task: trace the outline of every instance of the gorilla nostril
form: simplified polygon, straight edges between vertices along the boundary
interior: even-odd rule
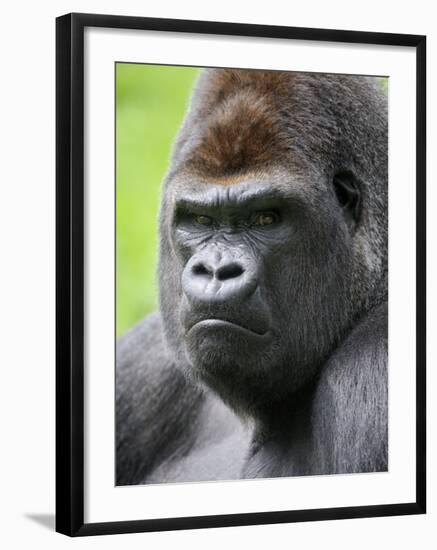
[[[210,276],[210,278],[213,274],[214,273],[203,264],[201,263],[194,265],[192,268],[192,272],[194,275],[205,276]]]
[[[228,279],[236,278],[242,275],[244,270],[240,264],[234,263],[229,264],[219,268],[216,273],[217,279],[221,281],[224,281]]]

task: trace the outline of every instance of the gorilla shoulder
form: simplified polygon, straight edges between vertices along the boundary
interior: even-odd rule
[[[174,364],[164,339],[161,315],[155,312],[140,322],[117,342],[116,407],[117,485],[148,483],[167,481],[211,479],[211,477],[238,477],[240,466],[236,456],[234,443],[240,446],[240,463],[243,457],[247,437],[243,426],[231,410],[207,390],[191,383]]]
[[[183,397],[188,393],[194,404],[200,399],[200,391],[188,386],[183,376],[174,367],[163,339],[161,318],[159,314],[151,314],[117,341],[116,358],[116,412],[117,484],[131,484],[140,483],[145,474],[152,466],[158,453],[171,452],[167,444],[170,440],[174,444],[182,423],[189,421],[191,408],[182,408]],[[172,417],[172,426],[167,421],[168,417]]]
[[[315,454],[320,460],[322,470],[334,473],[365,472],[386,471],[388,462],[387,435],[388,425],[387,412],[388,408],[387,365],[387,302],[378,307],[356,326],[344,343],[331,357],[322,371],[314,399],[313,412],[315,439],[319,448]]]
[[[172,367],[172,361],[166,345],[163,339],[162,321],[159,313],[153,313],[142,320],[117,341],[116,353],[117,375],[117,390],[123,391],[123,385],[146,381],[148,385],[153,385],[153,379],[154,373],[161,373]],[[146,349],[148,353],[144,353]]]

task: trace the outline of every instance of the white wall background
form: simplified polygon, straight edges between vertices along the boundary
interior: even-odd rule
[[[347,0],[310,0],[301,4],[276,0],[266,2],[242,0],[222,0],[215,2],[164,0],[149,3],[132,0],[98,2],[94,0],[8,3],[2,7],[0,90],[0,127],[2,142],[0,213],[1,262],[0,279],[1,382],[0,389],[0,545],[9,549],[28,547],[61,549],[74,547],[113,548],[206,548],[216,549],[244,547],[261,548],[276,546],[332,549],[411,548],[431,549],[435,547],[437,536],[436,446],[437,376],[433,367],[436,362],[437,290],[433,283],[437,275],[436,239],[437,221],[431,206],[437,198],[436,186],[437,107],[432,98],[437,95],[437,31],[433,3],[422,0],[412,2],[369,0],[354,4]],[[429,207],[428,248],[428,293],[429,327],[428,331],[429,491],[427,516],[388,518],[178,532],[112,536],[72,540],[53,532],[54,494],[54,255],[55,49],[55,16],[71,11],[227,21],[422,34],[428,34],[428,203]]]

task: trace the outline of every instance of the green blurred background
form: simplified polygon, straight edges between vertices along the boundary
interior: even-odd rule
[[[116,63],[116,244],[116,331],[118,337],[147,314],[157,309],[157,286],[156,273],[158,242],[158,220],[160,187],[167,170],[173,141],[182,122],[199,69],[184,67]],[[380,79],[382,87],[387,91],[388,79]]]
[[[199,70],[195,68],[116,63],[116,268],[116,332],[118,337],[147,314],[157,309],[157,288],[156,273],[158,242],[157,226],[161,183],[166,173],[172,145],[187,108],[191,92]]]

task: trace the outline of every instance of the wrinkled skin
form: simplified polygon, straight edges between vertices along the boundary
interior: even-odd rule
[[[372,78],[254,71],[210,70],[203,73],[174,150],[173,162],[164,186],[160,225],[160,313],[145,320],[117,344],[117,483],[124,484],[387,470],[387,119],[385,98]]]

